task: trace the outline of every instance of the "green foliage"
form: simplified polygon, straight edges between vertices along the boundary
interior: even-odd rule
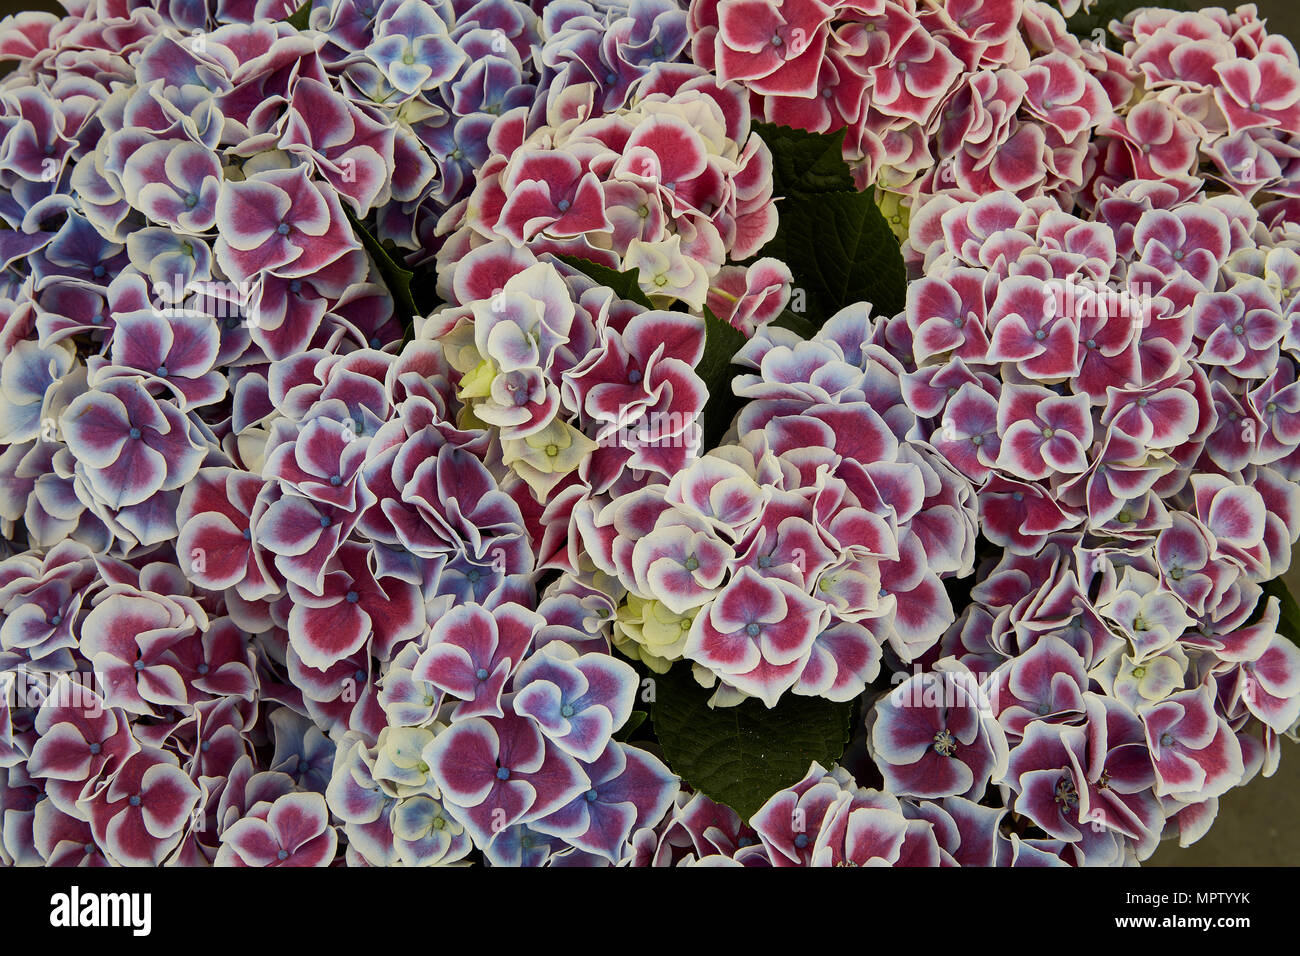
[[[849,168],[842,157],[843,130],[830,134],[819,134],[772,124],[754,122],[752,126],[773,153],[773,195],[784,198],[793,194],[812,194],[822,192],[835,192],[854,189],[854,182]]]
[[[587,259],[569,255],[557,255],[559,259],[598,283],[611,289],[621,298],[641,305],[648,309],[654,307],[639,285],[639,270],[635,268],[629,271],[621,272]]]
[[[312,0],[305,0],[305,2],[282,19],[299,31],[306,30],[309,24],[309,19],[312,7]],[[293,0],[285,0],[285,9],[288,10],[291,6]]]
[[[874,315],[892,315],[902,311],[905,301],[906,271],[898,242],[875,201],[873,191],[857,192],[850,171],[840,152],[843,134],[814,134],[766,124],[755,124],[755,129],[773,152],[775,195],[781,198],[778,204],[779,223],[777,234],[758,255],[781,258],[792,270],[795,288],[806,296],[807,316],[799,326],[785,325],[807,336],[842,308],[860,302],[871,302]]]
[[[1279,599],[1281,613],[1277,631],[1296,645],[1300,646],[1300,606],[1281,577],[1268,582],[1263,586],[1264,600],[1271,596]]]
[[[746,341],[744,334],[734,327],[716,317],[706,306],[704,310],[706,335],[704,354],[696,370],[707,388],[708,396],[703,415],[703,446],[706,450],[717,446],[743,402],[735,395],[731,383],[737,371],[732,365],[733,358]]]
[[[409,341],[412,335],[414,318],[427,312],[417,306],[412,291],[412,284],[415,274],[398,263],[391,253],[345,205],[344,210],[359,241],[373,260],[382,280],[393,298],[395,314],[401,322],[406,333],[403,341]]]
[[[633,710],[630,714],[628,720],[621,729],[614,734],[614,739],[626,743],[648,718],[648,712],[643,710]]]
[[[736,810],[747,821],[773,793],[799,782],[815,760],[828,768],[842,757],[848,741],[852,704],[786,694],[775,708],[768,709],[759,699],[749,699],[735,707],[711,708],[706,704],[713,691],[698,686],[687,663],[679,663],[658,679],[652,719],[667,762],[692,788]]]

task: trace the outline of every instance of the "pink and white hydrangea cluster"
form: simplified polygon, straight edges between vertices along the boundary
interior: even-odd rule
[[[872,707],[857,775],[902,801],[902,813],[870,830],[902,860],[906,820],[936,865],[1116,865],[1147,858],[1165,835],[1191,844],[1210,828],[1222,793],[1278,766],[1280,740],[1300,723],[1300,651],[1278,632],[1278,603],[1260,587],[1286,570],[1298,535],[1297,433],[1286,418],[1297,368],[1290,264],[1293,242],[1288,166],[1251,157],[1283,155],[1293,132],[1294,51],[1244,8],[1231,15],[1143,12],[1125,22],[1123,55],[1078,47],[1076,62],[1102,52],[1108,67],[1089,71],[1113,101],[1076,146],[1080,170],[1066,191],[1046,187],[1052,164],[1035,158],[1034,186],[959,184],[929,157],[906,247],[915,271],[904,313],[889,319],[876,340],[904,359],[903,394],[916,423],[905,437],[932,447],[975,486],[981,535],[994,547],[979,564],[971,603],[907,678]],[[657,845],[647,841],[644,861],[755,865],[831,865],[823,829],[838,818],[847,772],[814,767],[806,781],[776,795],[747,823],[721,809],[681,804]],[[737,31],[754,27],[772,4],[733,4]],[[790,92],[747,79],[756,100],[779,109]],[[1203,36],[1206,48],[1171,56],[1172,39]],[[737,58],[754,69],[772,53],[755,42]],[[641,634],[660,634],[667,615],[653,607]],[[1174,131],[1158,137],[1142,124],[1167,113]],[[1067,34],[1042,48],[1074,49]],[[1209,73],[1192,82],[1192,63]]]
[[[1212,188],[1258,201],[1261,216],[1270,226],[1292,215],[1295,193],[1293,171],[1300,128],[1300,65],[1289,41],[1268,33],[1252,5],[1229,12],[1218,8],[1188,14],[1149,9],[1138,11],[1118,25],[1126,71],[1141,91],[1100,130],[1089,156],[1094,178],[1080,202],[1089,208],[1113,186],[1134,179],[1159,179],[1176,183],[1195,177],[1207,180]]]
[[[808,342],[785,329],[765,327],[737,354],[736,362],[756,372],[736,377],[735,392],[750,399],[733,426],[734,440],[690,462],[665,483],[603,503],[588,501],[575,517],[588,557],[627,594],[614,641],[658,672],[680,658],[692,662],[702,683],[718,684],[714,702],[726,705],[753,696],[773,707],[785,692],[840,700],[854,699],[879,672],[885,646],[902,662],[911,661],[934,644],[955,616],[940,578],[972,571],[976,530],[972,484],[929,447],[906,439],[916,422],[903,397],[903,368],[885,349],[872,343],[881,328],[864,306],[845,309]]]
[[[1286,185],[1300,125],[1300,67],[1289,41],[1267,32],[1253,5],[1188,13],[1148,8],[1115,25],[1118,40],[1071,35],[1061,9],[1038,0],[918,4],[909,1],[776,3],[765,0],[696,0],[691,5],[692,50],[697,61],[749,87],[758,114],[768,121],[817,132],[845,130],[844,151],[861,187],[876,186],[902,237],[908,214],[940,195],[961,202],[1004,190],[1024,199],[1049,195],[1068,212],[1076,201],[1091,209],[1105,188],[1134,179],[1184,181],[1207,174],[1219,188],[1250,198],[1265,190],[1270,210],[1292,203],[1294,187]]]
[[[1074,863],[1149,856],[1167,825],[1187,843],[1204,833],[1225,791],[1277,766],[1279,740],[1300,720],[1300,649],[1277,633],[1278,599],[1261,600],[1261,585],[1287,570],[1300,529],[1296,457],[1300,436],[1289,426],[1284,390],[1296,377],[1296,354],[1284,347],[1293,305],[1263,273],[1271,248],[1289,249],[1285,224],[1270,228],[1246,199],[1136,180],[1107,191],[1090,220],[1062,213],[1052,202],[996,194],[913,219],[911,243],[923,258],[925,275],[909,286],[906,311],[894,319],[886,336],[916,363],[905,379],[908,405],[925,423],[917,432],[978,486],[980,530],[1003,554],[981,566],[971,604],[928,659],[936,668],[953,658],[976,675],[1011,749],[1002,784],[1011,790],[1008,806],[1059,842],[1057,854]],[[878,705],[873,754],[884,772],[901,756],[908,779],[921,771],[901,738],[916,722],[891,720],[895,710]],[[939,724],[928,755],[950,747]],[[927,796],[933,769],[922,774],[921,796]],[[954,738],[952,757],[973,743]]]
[[[1208,830],[1224,793],[1274,769],[1300,722],[1300,649],[1286,638],[1272,582],[1288,569],[1300,519],[1300,59],[1247,8],[1182,14],[1145,9],[1112,26],[1118,49],[1069,35],[1061,10],[1037,0],[558,0],[326,0],[296,12],[277,0],[68,0],[66,17],[24,13],[0,23],[0,166],[0,860],[5,865],[426,866],[460,864],[586,866],[1122,865],[1147,859],[1164,836],[1189,844]],[[837,133],[859,188],[879,190],[911,273],[901,313],[847,300],[824,316],[784,315],[799,279],[779,257],[783,171],[752,121]],[[769,715],[810,700],[859,714],[847,750],[790,776],[747,818],[681,779],[656,733],[655,679],[689,669],[711,707]]]
[[[750,131],[750,112],[742,89],[696,67],[685,64],[653,70],[633,86],[634,101],[620,110],[601,111],[597,85],[586,83],[553,90],[531,110],[522,107],[504,116],[491,132],[492,158],[484,165],[473,193],[442,220],[451,235],[439,254],[444,270],[481,244],[504,239],[517,249],[573,255],[620,271],[637,270],[642,290],[654,304],[667,307],[678,301],[699,313],[715,283],[724,296],[745,271],[732,264],[721,278],[724,266],[750,258],[775,234],[777,222],[772,196],[771,155],[763,141]],[[758,293],[783,283],[768,277],[759,271]],[[776,314],[786,302],[774,298]]]
[[[715,70],[720,78],[745,83],[765,121],[816,132],[844,131],[844,152],[861,187],[874,185],[908,199],[948,190],[977,195],[1004,189],[1021,195],[1070,194],[1082,188],[1089,138],[1131,91],[1113,53],[1082,44],[1066,32],[1060,10],[1035,0],[958,0],[921,4],[908,0],[770,2],[766,0],[695,0],[691,4],[692,50],[697,61]]]
[[[619,297],[564,261],[498,240],[474,248],[444,275],[456,305],[445,307],[421,322],[416,338],[404,353],[435,363],[447,373],[445,416],[483,439],[483,459],[499,467],[506,489],[518,499],[530,519],[562,536],[575,502],[593,495],[615,495],[667,479],[700,453],[702,412],[708,393],[695,369],[704,353],[705,335],[702,319],[683,312],[649,309]],[[564,546],[562,537],[544,547],[548,553]]]

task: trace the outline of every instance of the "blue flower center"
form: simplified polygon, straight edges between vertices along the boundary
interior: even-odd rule
[[[102,751],[102,745],[98,742],[90,743],[89,750],[92,755],[99,755]]]
[[[289,855],[288,851],[281,849],[277,851],[277,858],[282,861],[287,859]]]
[[[497,768],[496,775],[497,779],[503,781],[509,779],[510,775],[509,769],[504,767]]]
[[[96,278],[106,275],[106,267],[100,264],[93,267],[92,273]]]
[[[198,666],[197,671],[201,675],[205,675],[209,673],[210,669],[209,665],[207,663],[203,663]]]
[[[301,290],[302,284],[300,280],[294,279],[289,284],[289,290],[294,293],[297,293]]]
[[[329,516],[321,516],[320,521],[320,526],[323,528],[328,528],[332,524],[331,520]]]
[[[481,681],[486,680],[489,675],[488,669],[479,667],[475,673],[477,680]]]
[[[278,225],[277,230],[276,230],[278,234],[283,236],[288,234],[290,230],[290,226],[286,223],[282,223]]]
[[[570,200],[566,199],[561,199],[557,204],[557,208],[562,212],[567,212],[571,206]]]
[[[562,706],[561,711],[562,716],[566,718],[572,717],[574,713],[574,707],[570,704],[566,704]]]
[[[745,630],[748,636],[753,637],[757,637],[761,631],[760,627],[756,622],[751,622],[746,626]]]
[[[336,487],[340,486],[342,482],[341,476],[336,474],[337,475],[333,475],[329,478],[329,482],[331,486]]]
[[[346,603],[354,604],[359,601],[359,596],[357,592],[353,590],[349,590],[345,596]]]
[[[129,437],[132,439],[140,439],[142,435],[141,429],[134,427],[129,430]]]
[[[242,531],[242,535],[245,540],[251,540],[251,528],[244,528]]]
[[[306,774],[310,769],[310,763],[305,759],[300,759],[297,765],[297,771],[299,775]]]
[[[185,198],[184,202],[187,208],[192,208],[196,206],[199,198],[194,194],[190,192]]]
[[[631,369],[628,374],[628,381],[633,384],[637,384],[641,382],[642,378],[642,371],[635,369]]]
[[[589,789],[585,794],[585,799],[589,802],[595,802],[598,798],[598,792],[594,789]]]
[[[139,807],[142,802],[140,795],[132,795],[129,799],[130,806],[135,807]]]
[[[159,377],[165,377],[169,374],[166,365],[160,365],[156,370],[155,374]]]
[[[797,848],[802,849],[806,847],[808,843],[808,837],[806,833],[799,833],[794,840],[794,844]]]

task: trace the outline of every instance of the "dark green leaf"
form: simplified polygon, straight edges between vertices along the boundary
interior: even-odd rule
[[[345,211],[357,237],[373,260],[383,281],[393,298],[395,312],[406,331],[406,341],[411,338],[414,317],[424,313],[416,306],[411,289],[411,284],[414,274],[396,261],[389,252],[351,212],[345,205]]]
[[[803,324],[786,317],[776,323],[809,338],[834,312],[861,301],[871,302],[874,315],[894,315],[904,307],[906,273],[899,244],[875,202],[873,191],[857,192],[850,169],[842,156],[843,131],[833,134],[819,134],[756,122],[753,127],[773,153],[774,195],[778,196],[778,233],[757,255],[779,258],[792,269],[795,287],[807,302]]]
[[[1262,586],[1266,598],[1270,596],[1278,598],[1281,608],[1281,613],[1277,631],[1295,644],[1300,645],[1300,607],[1285,582],[1282,578],[1276,578]]]
[[[638,710],[633,710],[630,714],[628,720],[620,730],[614,734],[614,738],[621,742],[626,742],[639,727],[646,721],[648,714],[646,711]]]
[[[694,789],[736,810],[747,821],[771,795],[801,780],[814,760],[828,768],[842,757],[848,740],[852,702],[838,703],[819,698],[785,695],[772,710],[755,698],[733,707],[711,709],[706,703],[713,691],[698,686],[688,665],[680,663],[657,679],[652,719],[667,762]]]
[[[706,386],[708,396],[703,415],[703,449],[709,449],[717,446],[728,429],[735,414],[743,403],[734,393],[732,381],[737,370],[732,367],[732,359],[746,341],[744,334],[728,323],[717,318],[706,306],[704,312],[706,334],[704,355],[695,370]]]
[[[705,352],[696,369],[697,373],[711,389],[715,383],[726,381],[729,390],[730,370],[733,357],[746,342],[744,334],[730,324],[719,319],[705,306],[704,311],[706,334]]]
[[[639,273],[637,269],[621,272],[587,259],[569,255],[557,255],[559,259],[600,284],[610,288],[621,298],[635,302],[647,308],[654,308],[639,284]]]
[[[296,29],[300,31],[308,29],[310,13],[312,8],[312,0],[307,0],[302,5],[283,18],[284,22],[288,23]],[[292,6],[292,0],[284,0],[286,11]]]
[[[794,276],[796,289],[804,288],[811,303],[810,313],[824,321],[846,306],[865,301],[873,304],[872,314],[892,316],[903,310],[905,304],[906,272],[899,245],[870,192],[841,191],[793,197],[781,205],[778,237],[781,251]]]
[[[819,134],[772,124],[754,122],[753,129],[771,150],[773,158],[773,196],[788,197],[794,194],[849,190],[855,189],[851,172],[842,155],[844,129],[832,134]]]
[[[817,327],[807,318],[793,312],[787,308],[770,324],[774,326],[787,329],[794,332],[802,338],[807,339],[813,338],[817,331]]]

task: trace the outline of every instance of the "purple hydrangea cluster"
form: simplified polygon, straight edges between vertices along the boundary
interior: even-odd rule
[[[553,855],[616,862],[634,829],[655,823],[675,797],[678,781],[655,756],[612,739],[630,715],[639,680],[589,622],[591,597],[573,580],[537,593],[543,555],[568,518],[542,515],[548,493],[564,479],[585,495],[671,473],[692,450],[669,435],[619,442],[658,416],[693,428],[702,406],[700,319],[624,304],[568,266],[514,249],[515,280],[491,257],[504,235],[444,276],[464,294],[406,344],[393,299],[358,231],[365,222],[411,266],[435,259],[439,218],[471,192],[497,118],[523,115],[543,95],[596,98],[613,115],[638,80],[678,59],[686,43],[685,11],[665,2],[551,4],[543,16],[521,3],[342,2],[315,6],[301,31],[273,3],[200,5],[73,4],[66,18],[24,13],[5,22],[0,52],[22,63],[0,90],[0,214],[5,218],[0,427],[0,510],[7,546],[0,568],[0,707],[0,859],[7,863],[306,865],[457,862],[474,849],[496,863]],[[480,793],[472,762],[489,751],[516,775]],[[526,338],[542,329],[545,344],[530,354]]]

